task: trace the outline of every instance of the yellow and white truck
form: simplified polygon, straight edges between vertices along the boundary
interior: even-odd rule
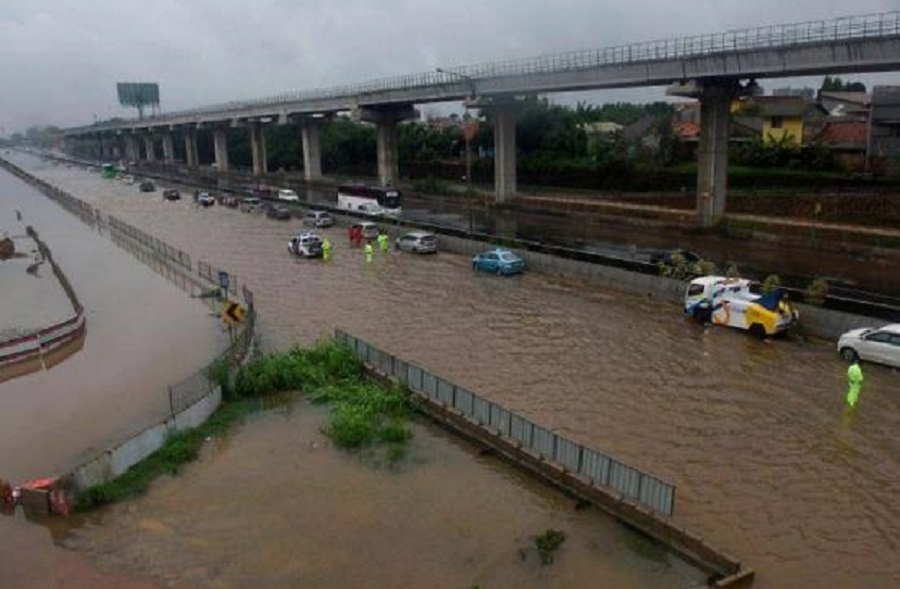
[[[691,280],[685,295],[684,309],[685,313],[704,323],[733,327],[745,330],[759,337],[775,335],[782,333],[794,326],[799,317],[798,312],[790,305],[783,290],[777,289],[767,293],[761,293],[759,284],[746,279],[717,276],[705,276]]]

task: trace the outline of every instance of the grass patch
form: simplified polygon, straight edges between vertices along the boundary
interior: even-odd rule
[[[203,424],[196,428],[171,434],[161,448],[114,480],[94,486],[78,494],[75,510],[82,511],[135,496],[145,491],[156,477],[165,474],[172,475],[177,474],[181,466],[196,459],[206,438],[223,434],[235,423],[248,414],[256,410],[258,403],[252,399],[225,403]]]
[[[171,434],[161,448],[114,480],[90,488],[78,494],[76,509],[81,511],[134,496],[145,491],[155,477],[164,474],[175,475],[183,464],[195,460],[206,438],[219,435],[247,415],[258,410],[268,398],[287,391],[304,391],[313,403],[327,403],[333,406],[323,431],[342,449],[357,449],[377,443],[385,444],[391,462],[401,458],[412,433],[406,422],[412,410],[406,393],[400,386],[385,386],[368,377],[360,362],[348,347],[328,339],[308,349],[294,348],[286,352],[259,356],[233,373],[225,363],[215,363],[210,370],[210,377],[222,387],[223,403],[207,422],[193,429]]]
[[[548,565],[553,563],[556,551],[560,548],[566,538],[566,534],[560,530],[549,529],[535,538],[535,545],[539,553],[542,565]]]
[[[229,390],[236,399],[270,394],[284,390],[302,390],[313,403],[327,403],[333,406],[324,431],[341,448],[356,449],[378,442],[390,444],[403,444],[413,435],[405,423],[411,410],[406,392],[398,386],[385,386],[367,377],[362,365],[349,348],[334,341],[323,341],[308,349],[294,348],[286,352],[266,355],[239,369]]]

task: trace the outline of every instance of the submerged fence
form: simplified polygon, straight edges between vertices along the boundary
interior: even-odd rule
[[[0,157],[0,166],[36,188],[90,225],[95,226],[102,232],[104,227],[113,242],[159,274],[189,294],[198,298],[212,308],[218,307],[219,299],[211,295],[219,285],[218,281],[219,269],[201,261],[197,261],[197,274],[194,274],[190,256],[184,252],[151,235],[113,216],[103,214],[99,209],[31,174]],[[168,387],[168,405],[164,414],[175,415],[211,393],[216,386],[212,371],[213,367],[224,361],[232,365],[241,361],[249,350],[255,332],[255,313],[253,307],[253,292],[243,285],[240,292],[248,309],[243,327],[232,331],[232,341],[228,348],[209,364],[178,382]],[[64,275],[58,274],[60,282],[80,314],[81,306]],[[229,290],[234,296],[238,294],[238,278],[230,274]],[[52,262],[49,252],[43,247],[44,256]]]
[[[169,407],[173,416],[194,404],[207,395],[211,393],[218,384],[214,374],[216,367],[223,363],[231,367],[238,365],[246,356],[250,350],[255,331],[255,313],[251,310],[247,313],[245,324],[237,332],[232,342],[226,350],[220,354],[210,363],[184,379],[168,387]]]
[[[671,516],[674,512],[675,486],[621,462],[603,453],[581,445],[532,422],[475,393],[439,377],[421,367],[403,360],[343,331],[336,330],[334,338],[350,347],[363,362],[391,378],[404,383],[410,390],[423,396],[431,402],[456,411],[477,425],[490,428],[498,435],[512,440],[572,473],[588,478],[592,484],[609,489],[662,515]]]
[[[132,239],[172,260],[187,269],[191,271],[192,265],[190,256],[184,252],[116,218],[112,216],[107,216],[107,222],[110,228],[125,234]]]

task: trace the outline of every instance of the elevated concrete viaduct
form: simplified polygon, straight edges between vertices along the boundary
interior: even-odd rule
[[[472,99],[491,102],[529,94],[646,86],[695,85],[701,105],[701,138],[697,198],[698,221],[706,226],[716,223],[725,209],[727,186],[728,103],[736,88],[762,78],[891,71],[900,70],[900,11],[830,20],[781,25],[581,51],[504,62],[488,63],[372,81],[367,83],[288,94],[210,106],[146,118],[65,130],[67,136],[94,136],[98,133],[130,131],[141,133],[176,126],[184,127],[189,166],[197,166],[195,129],[238,121],[287,121],[344,112],[360,112],[377,126],[379,177],[384,184],[397,182],[396,125],[417,104]],[[495,134],[495,193],[501,203],[516,193],[515,112],[497,107]],[[317,130],[303,125],[304,166],[308,180],[321,176]],[[266,173],[264,130],[259,123],[251,126],[255,173]],[[227,166],[227,149],[216,150],[217,164]],[[225,146],[221,134],[214,144]]]

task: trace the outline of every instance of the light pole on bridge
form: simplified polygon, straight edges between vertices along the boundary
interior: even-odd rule
[[[467,121],[463,128],[463,132],[465,143],[466,188],[469,223],[469,234],[473,229],[472,191],[471,168],[471,142],[477,131],[477,123],[472,123]],[[437,68],[437,72],[443,74],[457,77],[465,81],[469,86],[469,96],[466,103],[471,103],[475,101],[477,94],[475,79],[470,76],[456,72]]]

